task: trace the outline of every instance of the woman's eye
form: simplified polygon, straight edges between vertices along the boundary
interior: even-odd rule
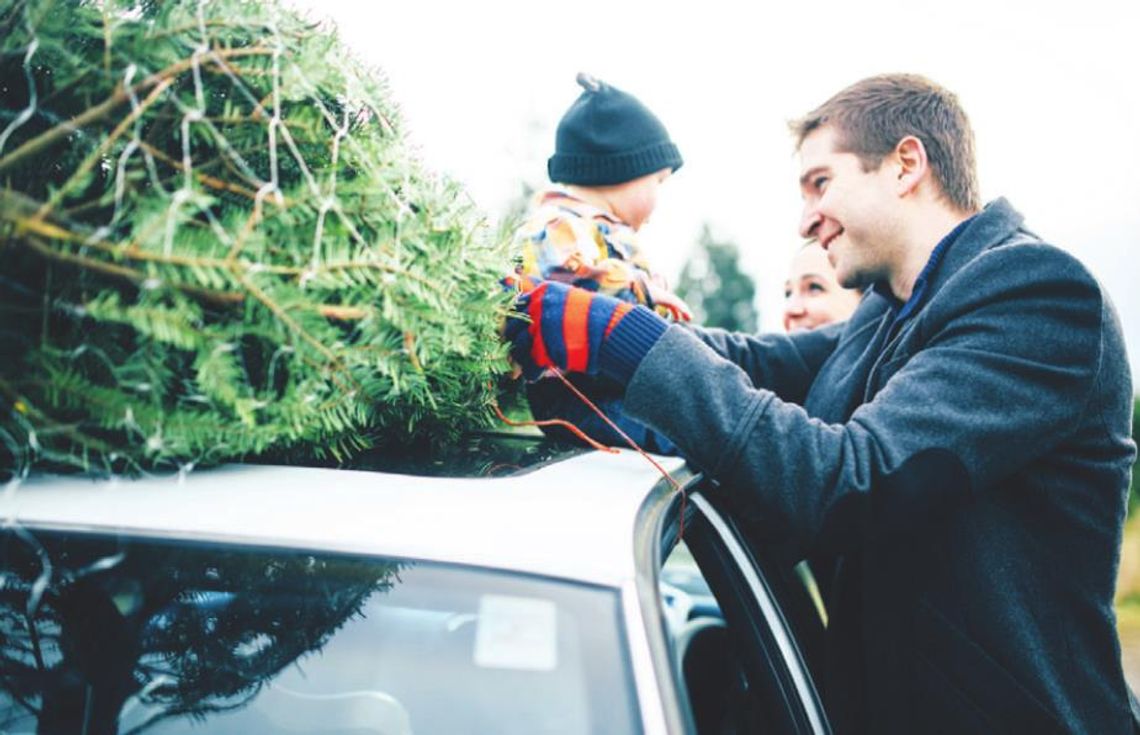
[[[826,176],[817,176],[813,181],[813,187],[818,191],[822,191],[826,186],[828,179]]]
[[[813,282],[808,284],[808,290],[813,293],[825,293],[827,290],[822,283]]]

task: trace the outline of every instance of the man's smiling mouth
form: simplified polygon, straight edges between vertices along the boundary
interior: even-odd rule
[[[824,237],[819,239],[819,245],[826,251],[827,251],[832,241],[844,232],[844,228],[840,228]]]

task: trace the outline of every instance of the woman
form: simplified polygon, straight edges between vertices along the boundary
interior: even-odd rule
[[[788,278],[785,285],[785,303],[783,321],[786,331],[813,329],[832,322],[846,320],[857,307],[862,295],[859,290],[842,288],[837,281],[835,272],[824,249],[816,241],[809,241],[799,251],[793,260]]]
[[[785,301],[783,323],[786,331],[810,330],[831,323],[848,319],[858,305],[863,293],[857,289],[845,289],[838,284],[835,271],[826,252],[815,240],[805,243],[793,259],[785,286]],[[801,561],[795,568],[824,625],[827,621],[826,606],[814,573],[820,571],[818,562]]]

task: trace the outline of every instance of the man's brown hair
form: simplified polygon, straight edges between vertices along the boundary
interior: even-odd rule
[[[965,113],[954,94],[921,76],[908,74],[885,74],[861,80],[839,92],[805,116],[789,124],[798,150],[807,136],[818,128],[831,125],[836,131],[839,150],[856,154],[866,171],[874,170],[905,136],[915,136],[923,143],[934,177],[946,198],[962,211],[975,212],[981,208],[975,158],[974,135]]]

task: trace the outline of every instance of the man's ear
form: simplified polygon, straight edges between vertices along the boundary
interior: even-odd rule
[[[929,169],[929,163],[925,147],[920,139],[914,136],[906,136],[900,140],[892,154],[896,165],[897,177],[897,192],[899,196],[906,196],[912,194],[927,176]]]

